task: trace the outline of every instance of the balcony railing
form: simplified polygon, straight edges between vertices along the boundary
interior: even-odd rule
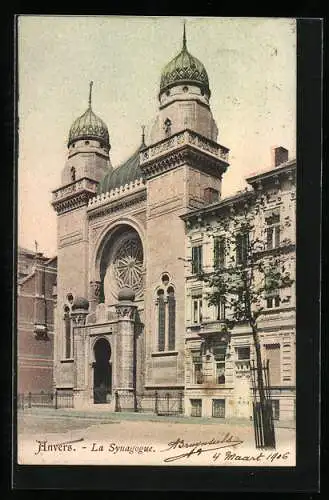
[[[235,362],[236,366],[236,370],[239,372],[246,372],[250,370],[250,360],[238,360]]]
[[[147,163],[153,159],[175,148],[188,144],[201,151],[205,151],[215,157],[227,163],[229,159],[229,149],[214,142],[197,133],[187,129],[187,130],[175,134],[144,150],[140,154],[140,165]]]
[[[97,182],[91,180],[86,178],[83,178],[70,184],[62,188],[55,189],[52,194],[52,202],[54,203],[69,196],[71,196],[81,191],[87,190],[92,193],[96,193]]]

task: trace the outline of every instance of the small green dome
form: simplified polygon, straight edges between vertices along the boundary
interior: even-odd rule
[[[103,146],[110,147],[108,129],[105,123],[93,112],[91,104],[91,94],[92,86],[93,82],[90,83],[89,104],[88,108],[83,115],[76,119],[72,125],[69,132],[68,143],[69,147],[73,142],[77,140],[86,139],[97,140],[101,142]]]
[[[125,286],[119,291],[118,296],[118,301],[134,301],[135,299],[135,293],[133,289],[129,287]]]
[[[183,46],[181,52],[172,60],[166,65],[161,74],[160,87],[160,93],[161,93],[173,86],[179,84],[187,83],[199,85],[210,95],[209,82],[208,76],[204,65],[195,57],[190,54],[187,49],[186,42],[185,26],[184,25]]]
[[[143,143],[134,153],[129,159],[119,166],[109,171],[105,176],[100,182],[97,189],[97,194],[106,193],[116,188],[118,188],[133,181],[144,177],[143,173],[140,167],[140,151],[145,148],[145,144]]]
[[[88,300],[83,297],[76,297],[73,302],[72,309],[72,310],[81,309],[88,310],[89,308],[89,304]]]

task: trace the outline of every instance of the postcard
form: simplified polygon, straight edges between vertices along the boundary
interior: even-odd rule
[[[296,459],[296,184],[298,180],[296,158],[296,18],[239,18],[19,15],[17,32],[19,144],[18,159],[17,423],[17,460],[20,465],[113,465],[242,467],[295,467]]]

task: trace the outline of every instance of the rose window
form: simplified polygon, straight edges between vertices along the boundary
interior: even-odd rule
[[[137,239],[130,239],[123,242],[116,254],[113,262],[114,274],[119,288],[123,288],[125,286],[131,287],[135,292],[139,292],[142,288],[142,282],[143,278],[142,274],[143,264],[143,252],[140,243]]]

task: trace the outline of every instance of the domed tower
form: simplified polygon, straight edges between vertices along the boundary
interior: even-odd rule
[[[99,182],[111,169],[109,157],[110,145],[108,129],[106,125],[94,112],[92,108],[92,81],[90,85],[88,108],[82,115],[75,120],[70,129],[67,144],[68,151],[65,165],[61,177],[61,186],[53,191],[52,205],[57,213],[58,262],[56,333],[55,344],[55,382],[57,387],[73,387],[74,381],[74,365],[78,360],[72,358],[72,350],[66,349],[67,325],[63,319],[67,296],[82,297],[87,297],[89,292],[89,271],[88,267],[89,249],[89,231],[87,209],[89,199],[95,196]],[[61,368],[65,363],[65,370]]]
[[[203,64],[197,58],[190,54],[187,48],[186,31],[184,23],[183,40],[182,48],[178,55],[171,60],[164,68],[162,72],[160,81],[159,102],[159,113],[153,126],[151,132],[150,139],[152,143],[156,142],[185,129],[190,129],[201,134],[214,141],[217,141],[218,130],[210,109],[209,102],[211,94],[207,72]]]
[[[146,368],[145,373],[146,385],[159,390],[164,387],[168,390],[182,390],[184,386],[184,371],[185,309],[190,300],[186,297],[185,282],[185,272],[191,273],[190,261],[192,255],[202,255],[202,243],[198,240],[190,244],[198,250],[186,249],[185,227],[181,216],[191,210],[220,200],[222,176],[228,167],[228,149],[216,142],[218,131],[209,106],[210,92],[208,75],[202,63],[188,52],[184,25],[182,49],[178,55],[166,65],[161,75],[159,97],[160,105],[158,115],[150,134],[147,146],[141,150],[139,166],[145,180],[147,189],[147,210],[145,247],[147,256],[146,265],[144,308],[144,315],[147,319],[145,327]],[[205,245],[204,252],[208,251]]]
[[[74,121],[70,129],[67,143],[68,151],[66,164],[62,173],[62,184],[67,184],[81,178],[85,177],[95,181],[100,181],[108,171],[110,164],[109,152],[111,148],[108,129],[104,121],[95,114],[92,108],[92,90],[93,82],[90,82],[89,98],[87,110],[79,117]]]

